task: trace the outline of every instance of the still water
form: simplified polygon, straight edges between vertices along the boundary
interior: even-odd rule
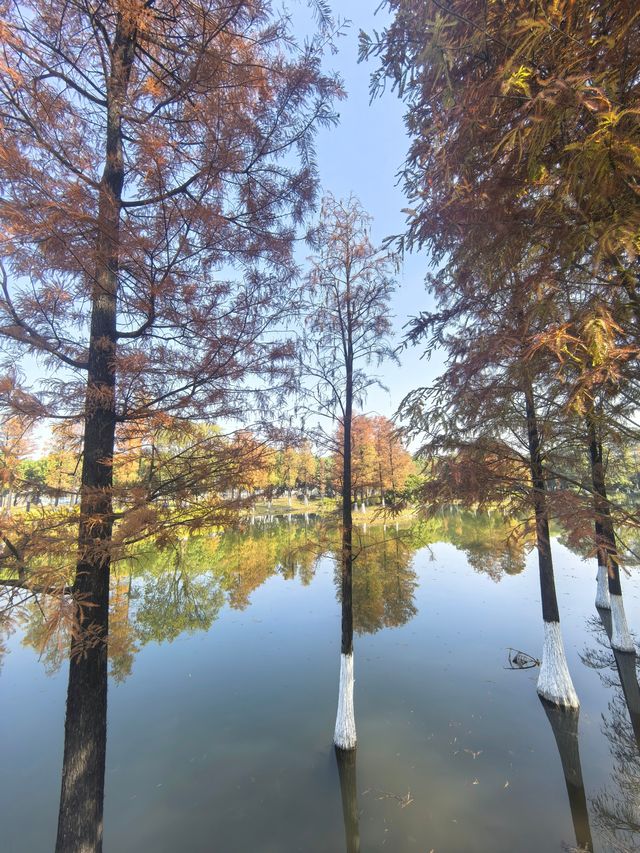
[[[568,663],[581,703],[580,716],[548,713],[535,692],[538,669],[508,669],[509,646],[539,657],[542,635],[536,555],[504,539],[509,527],[499,519],[454,514],[411,528],[357,528],[354,597],[357,748],[355,760],[339,770],[331,741],[336,709],[340,644],[338,536],[314,520],[258,520],[243,531],[187,541],[174,550],[141,552],[129,565],[119,567],[112,591],[104,850],[110,853],[134,851],[264,853],[348,851],[410,853],[501,853],[573,850],[580,844],[599,852],[640,850],[640,759],[632,719],[640,736],[640,699],[633,656],[613,656],[595,606],[595,565],[554,541],[556,579]],[[33,607],[7,641],[0,677],[3,761],[0,770],[0,848],[7,853],[51,852],[55,843],[64,732],[67,638],[53,638],[41,654],[42,613]],[[640,624],[640,573],[623,579],[628,621],[632,630]]]

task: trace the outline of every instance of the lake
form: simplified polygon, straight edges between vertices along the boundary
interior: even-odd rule
[[[581,704],[579,715],[547,711],[535,692],[538,668],[510,668],[509,647],[538,658],[543,650],[537,556],[506,536],[514,527],[500,518],[452,512],[409,528],[399,525],[357,527],[354,537],[355,704],[358,744],[355,756],[338,761],[332,744],[340,658],[339,537],[316,519],[258,519],[241,530],[187,541],[161,553],[150,548],[117,569],[112,591],[104,841],[105,852],[274,853],[345,851],[410,853],[505,853],[574,850],[580,845],[599,852],[640,850],[640,701],[634,656],[612,654],[603,623],[594,607],[596,566],[553,540],[556,580],[568,663]],[[50,852],[55,844],[63,750],[68,638],[53,636],[41,652],[46,601],[42,612],[32,603],[7,641],[0,675],[3,755],[0,772],[2,849],[6,853]],[[622,583],[630,629],[640,626],[640,575],[632,567]]]

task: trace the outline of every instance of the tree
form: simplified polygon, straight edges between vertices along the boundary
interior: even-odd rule
[[[33,424],[29,419],[18,414],[5,414],[0,423],[0,485],[2,490],[0,504],[3,510],[3,515],[7,515],[14,501],[16,489],[20,480],[20,465],[30,452],[32,448],[30,437]]]
[[[63,422],[52,430],[52,434],[49,452],[46,457],[47,465],[46,481],[49,493],[57,507],[61,497],[68,496],[70,500],[77,501],[80,484],[80,473],[81,469],[80,446],[81,438],[76,427]]]
[[[389,300],[393,291],[392,260],[387,252],[374,247],[370,240],[370,219],[354,196],[343,202],[328,194],[323,200],[320,218],[313,242],[315,250],[307,280],[310,297],[306,307],[306,332],[301,358],[308,410],[338,424],[342,440],[338,451],[341,457],[342,527],[341,590],[342,614],[340,684],[334,743],[338,749],[348,750],[356,747],[356,734],[353,704],[353,618],[352,594],[353,576],[352,509],[353,475],[352,469],[354,404],[362,401],[367,389],[377,380],[369,371],[369,365],[392,355],[387,339],[391,329],[389,317]]]
[[[373,426],[369,418],[363,415],[358,415],[353,418],[352,431],[352,486],[354,499],[357,503],[357,496],[359,491],[362,511],[366,508],[365,499],[376,484],[376,450],[373,431]]]
[[[430,245],[440,259],[449,245],[460,241],[482,247],[494,233],[502,241],[518,230],[526,242],[534,233],[546,250],[539,259],[542,266],[559,257],[565,273],[572,262],[589,269],[594,282],[619,291],[638,321],[638,145],[640,78],[640,23],[634,3],[623,0],[594,5],[590,0],[509,1],[487,5],[483,0],[463,0],[454,4],[433,0],[390,0],[385,4],[394,16],[389,26],[373,38],[361,33],[361,57],[378,57],[380,64],[372,79],[372,90],[377,93],[389,78],[408,107],[406,122],[412,141],[402,173],[409,202],[407,235],[410,245]]]
[[[626,349],[624,360],[637,359],[640,302],[638,298],[638,117],[640,54],[639,45],[640,18],[627,0],[595,5],[587,0],[487,3],[471,0],[449,5],[439,1],[389,0],[394,19],[379,37],[361,36],[361,56],[377,56],[381,62],[371,81],[375,93],[390,78],[409,108],[407,123],[412,142],[402,173],[409,202],[407,232],[400,242],[410,247],[430,247],[434,261],[447,268],[450,283],[459,294],[473,294],[480,302],[478,267],[526,271],[526,275],[503,276],[501,287],[510,289],[515,301],[524,297],[517,289],[552,292],[566,310],[550,333],[539,329],[538,337],[550,339],[569,324],[583,351],[591,351],[591,331],[606,314],[627,338],[626,347],[611,349],[604,362],[586,364],[579,381],[594,401],[606,399],[601,414],[610,417],[614,382],[602,381],[602,374],[620,371],[620,354]],[[617,643],[631,647],[622,609],[614,534],[596,434],[587,422],[588,449],[592,473],[592,527],[601,570],[607,566],[620,629],[613,632]],[[548,381],[562,369],[566,351],[549,370]],[[585,408],[586,421],[594,419]]]
[[[382,505],[385,506],[385,492],[391,492],[393,496],[404,489],[408,478],[414,468],[410,454],[403,446],[400,433],[389,419],[382,416],[373,417],[373,428],[376,453],[377,480],[380,491]]]
[[[353,499],[357,508],[358,493],[364,510],[365,498],[378,491],[383,507],[386,503],[385,492],[395,494],[403,489],[412,467],[411,456],[403,447],[399,432],[389,420],[383,416],[371,416],[359,414],[353,417],[352,438],[353,455],[352,466]],[[337,448],[342,447],[343,437],[341,426],[339,426],[336,443]],[[335,452],[340,459],[340,449]]]
[[[297,485],[303,490],[304,502],[306,506],[308,503],[309,492],[314,483],[316,468],[316,462],[310,442],[307,440],[302,443],[298,452],[297,477]]]
[[[502,285],[505,278],[525,274],[526,270],[484,266],[476,268],[476,281],[468,288],[452,287],[451,271],[446,269],[431,279],[439,310],[416,319],[409,334],[416,341],[426,336],[428,350],[438,343],[447,353],[447,369],[430,389],[420,389],[407,397],[400,408],[415,431],[423,436],[422,454],[441,466],[442,480],[427,484],[425,491],[435,496],[435,503],[446,501],[451,494],[472,504],[507,498],[533,519],[539,568],[544,637],[542,661],[537,688],[540,695],[551,703],[571,708],[579,705],[566,662],[555,584],[550,536],[551,500],[547,484],[545,442],[553,442],[554,417],[559,407],[547,382],[549,355],[538,350],[537,357],[530,354],[530,345],[536,334],[558,312],[553,293],[545,290],[541,282],[537,290]],[[442,457],[452,456],[456,465],[442,468]]]
[[[5,2],[2,7],[3,62],[0,69],[2,218],[2,345],[9,357],[34,353],[54,374],[46,389],[29,394],[18,386],[4,394],[9,405],[28,405],[32,414],[84,421],[82,483],[74,595],[94,606],[80,610],[71,666],[58,849],[99,850],[101,819],[83,813],[80,801],[90,789],[92,803],[101,803],[105,750],[91,751],[92,703],[101,703],[106,690],[106,638],[112,533],[124,509],[112,503],[113,459],[117,425],[128,421],[243,415],[249,410],[247,378],[254,373],[273,379],[286,352],[263,333],[281,312],[295,266],[290,258],[294,230],[313,200],[315,183],[311,145],[314,129],[333,120],[329,102],[341,92],[337,80],[320,72],[320,55],[330,33],[326,32],[296,52],[285,20],[275,17],[267,2],[121,0],[95,5],[79,0]]]
[[[574,411],[582,422],[583,445],[587,448],[590,472],[591,513],[593,517],[594,540],[598,563],[598,588],[595,606],[612,609],[612,646],[619,651],[634,652],[634,644],[627,625],[622,595],[619,564],[620,560],[615,532],[613,508],[608,496],[604,446],[617,440],[628,440],[636,434],[634,419],[637,403],[633,390],[634,369],[629,370],[629,360],[635,351],[628,346],[621,327],[612,315],[615,305],[606,305],[600,298],[594,306],[592,299],[576,301],[569,307],[567,322],[551,327],[538,337],[549,348],[557,360],[566,387],[567,407]]]

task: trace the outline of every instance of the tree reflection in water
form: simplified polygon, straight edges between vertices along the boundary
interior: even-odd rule
[[[543,706],[552,728],[559,754],[568,794],[571,813],[578,850],[583,851],[594,851],[589,821],[589,817],[581,766],[579,750],[578,731],[579,709],[563,709],[549,703],[540,697],[540,701]]]
[[[266,523],[256,519],[254,524],[216,536],[179,541],[171,548],[141,550],[133,560],[114,566],[110,598],[108,651],[111,677],[118,682],[131,674],[137,652],[149,643],[170,642],[183,633],[209,630],[224,606],[242,610],[250,604],[253,593],[272,576],[311,583],[320,559],[330,557],[338,566],[341,553],[340,530],[310,519],[306,524]],[[513,535],[513,524],[499,517],[447,513],[408,528],[370,525],[354,529],[354,559],[353,573],[354,629],[362,635],[405,624],[416,615],[415,595],[418,579],[412,561],[417,549],[436,542],[449,542],[464,553],[472,568],[496,580],[522,569],[527,542]],[[614,690],[602,728],[611,745],[614,766],[611,784],[588,801],[598,849],[627,853],[640,845],[640,700],[635,655],[612,654],[602,626],[596,619],[591,625],[597,646],[584,654],[585,663],[597,669],[606,685]],[[104,647],[87,656],[83,669],[84,689],[69,696],[60,820],[73,825],[76,840],[59,842],[58,850],[100,849],[104,771],[87,773],[87,767],[102,768],[106,742],[107,673]],[[593,849],[577,741],[577,716],[545,707],[557,744],[569,796],[577,843],[584,849]],[[57,635],[48,631],[55,614],[55,603],[40,595],[38,603],[28,602],[19,618],[26,642],[44,652],[47,669],[56,669],[70,645],[63,624]],[[337,752],[336,757],[342,802],[347,853],[360,850],[356,777],[356,751]]]
[[[464,553],[470,565],[475,571],[486,574],[497,583],[505,575],[520,574],[525,569],[526,550],[535,546],[535,539],[519,520],[505,518],[500,514],[474,513],[467,511],[446,512],[441,516],[443,531],[442,541],[448,541]]]
[[[374,633],[385,627],[399,627],[408,621],[418,612],[413,601],[418,583],[417,575],[412,566],[413,557],[416,549],[407,530],[389,533],[382,528],[369,527],[366,534],[354,527],[353,564],[353,628],[358,634]],[[340,601],[340,555],[334,550],[337,595]]]
[[[174,546],[161,549],[148,545],[128,561],[113,565],[109,613],[109,645],[110,675],[121,682],[131,673],[135,656],[145,643],[171,641],[183,633],[209,629],[225,604],[241,611],[249,605],[252,593],[275,574],[308,585],[313,579],[320,557],[329,554],[338,562],[341,550],[339,529],[310,517],[304,524],[256,518],[254,522],[212,537],[204,536],[176,542]],[[414,593],[418,582],[411,564],[415,551],[434,542],[449,542],[464,553],[472,568],[495,579],[522,571],[526,543],[514,535],[516,524],[496,515],[451,512],[407,527],[369,525],[365,534],[362,528],[354,528],[354,548],[357,555],[353,571],[354,629],[361,634],[404,624],[415,615]],[[7,636],[17,624],[23,629],[24,643],[36,649],[49,672],[56,672],[66,658],[70,640],[67,622],[60,615],[62,609],[57,599],[42,594],[36,602],[31,595],[25,604],[0,608]],[[6,594],[16,590],[0,590]]]
[[[611,634],[611,616],[609,611],[599,610],[599,616],[589,620],[588,625],[596,644],[581,655],[583,663],[597,671],[602,681],[612,692],[607,711],[603,716],[602,730],[608,739],[613,765],[610,785],[599,792],[592,800],[594,823],[599,829],[606,849],[616,853],[631,853],[640,849],[640,688],[638,684],[638,660],[635,654],[614,652],[609,645]]]
[[[345,750],[335,747],[335,753],[340,785],[346,845],[346,853],[360,853],[359,814],[357,796],[357,784],[356,763],[357,749]]]

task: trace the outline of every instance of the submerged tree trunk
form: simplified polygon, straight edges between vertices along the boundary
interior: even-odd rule
[[[346,361],[346,386],[344,416],[343,443],[342,523],[341,608],[341,655],[338,705],[333,743],[341,750],[353,750],[356,745],[356,735],[353,694],[354,690],[353,633],[352,585],[353,556],[352,537],[353,528],[351,495],[352,491],[352,473],[351,444],[353,393],[352,388],[353,355],[349,345]]]
[[[579,702],[567,666],[561,630],[554,577],[544,474],[532,385],[525,386],[525,396],[530,468],[533,489],[536,529],[536,541],[538,556],[544,632],[542,663],[537,686],[539,695],[553,704],[565,707],[579,707]]]
[[[340,784],[346,845],[346,853],[360,853],[359,817],[357,795],[356,750],[342,750],[336,746],[335,751]]]
[[[598,436],[594,413],[590,412],[587,417],[587,426],[594,498],[596,546],[598,554],[599,578],[602,570],[601,566],[606,568],[608,582],[609,604],[607,605],[605,596],[598,594],[597,605],[603,608],[610,607],[612,619],[611,647],[619,651],[626,652],[635,652],[635,647],[627,625],[622,595],[619,565],[615,534],[606,491],[602,444]]]
[[[560,709],[549,704],[543,700],[542,704],[552,728],[560,757],[568,795],[577,846],[579,850],[594,851],[579,752],[578,729],[579,709]]]
[[[115,403],[116,310],[120,243],[120,219],[124,172],[122,129],[122,111],[134,56],[136,32],[132,17],[120,13],[111,50],[111,67],[108,89],[106,157],[99,195],[95,277],[93,284],[85,416],[79,535],[79,551],[74,592],[78,606],[78,631],[72,642],[70,661],[62,784],[56,852],[99,853],[102,848],[102,805],[104,794],[106,727],[107,653],[109,584],[113,519],[112,498],[112,476],[116,418]],[[104,736],[96,737],[97,720],[104,717]]]

